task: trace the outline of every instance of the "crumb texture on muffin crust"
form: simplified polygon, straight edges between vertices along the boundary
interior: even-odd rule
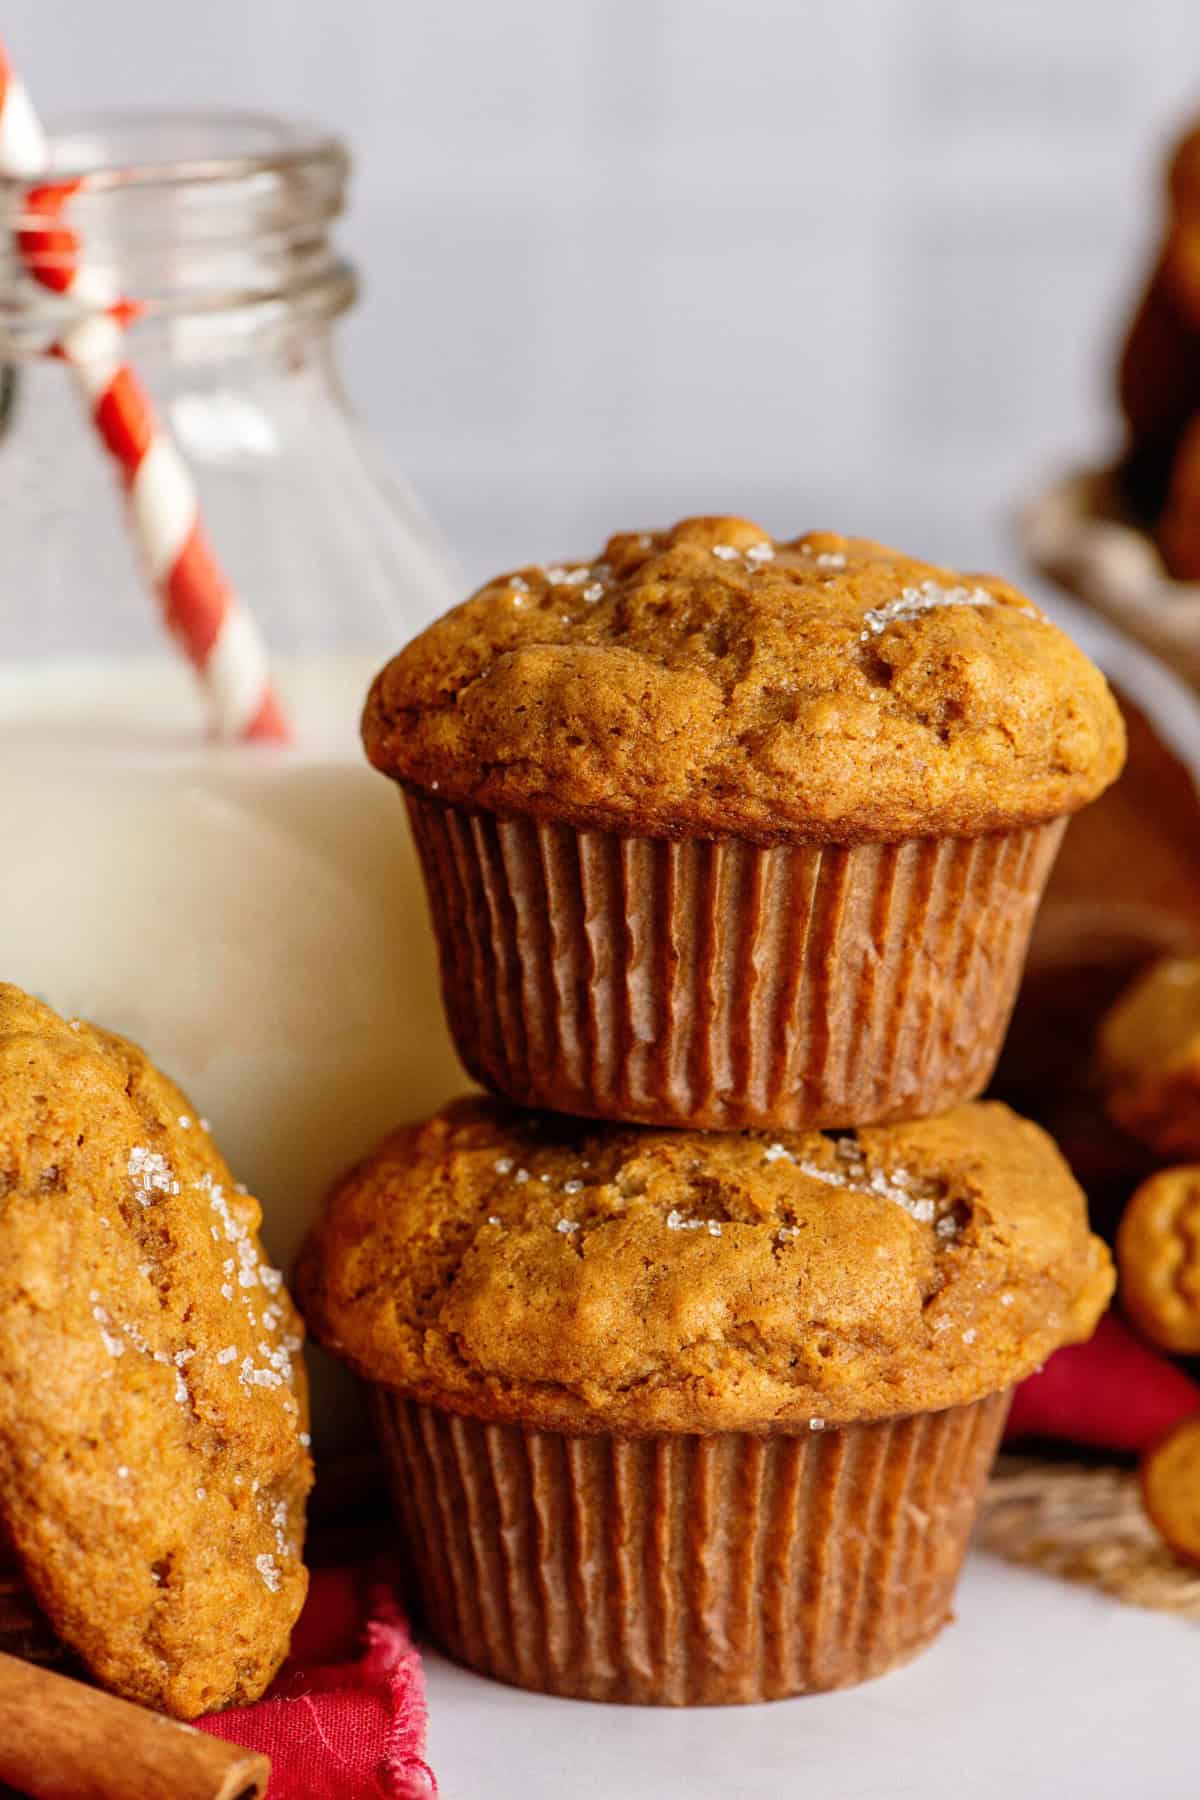
[[[625,1433],[800,1430],[939,1409],[975,1400],[1024,1378],[1057,1346],[1089,1336],[1113,1289],[1109,1256],[1088,1230],[1083,1196],[1050,1138],[997,1103],[973,1104],[919,1123],[832,1134],[703,1133],[603,1126],[471,1098],[393,1136],[339,1185],[300,1257],[295,1288],[314,1335],[367,1379],[455,1411],[565,1431]]]
[[[595,562],[529,568],[496,579],[424,631],[379,674],[366,704],[363,734],[369,758],[383,772],[459,804],[650,836],[739,835],[756,841],[894,839],[917,835],[973,835],[1070,813],[1114,780],[1124,757],[1123,727],[1105,680],[1073,643],[1016,590],[992,576],[960,576],[861,539],[812,532],[785,544],[741,518],[694,518],[663,532],[616,535]]]
[[[302,1556],[305,1499],[311,1483],[301,1322],[259,1242],[260,1208],[238,1185],[185,1096],[129,1042],[77,1020],[67,1022],[14,987],[0,984],[0,1536],[10,1540],[30,1589],[55,1630],[105,1686],[182,1718],[258,1698],[283,1658],[307,1588]]]

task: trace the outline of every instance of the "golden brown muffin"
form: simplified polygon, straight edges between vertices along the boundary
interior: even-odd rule
[[[296,1290],[315,1336],[369,1380],[462,1413],[570,1432],[667,1433],[794,1430],[954,1407],[1013,1385],[1060,1345],[1089,1335],[1113,1288],[1108,1253],[1088,1232],[1083,1196],[1046,1134],[997,1104],[974,1105],[923,1123],[840,1135],[688,1134],[583,1125],[474,1099],[398,1133],[342,1182],[301,1255]]]
[[[1075,646],[1014,589],[993,577],[962,576],[862,540],[818,532],[780,543],[746,520],[713,517],[686,520],[669,531],[616,535],[597,559],[499,577],[422,633],[378,677],[366,706],[363,738],[375,767],[457,804],[651,836],[740,836],[757,842],[895,840],[914,835],[982,833],[1057,817],[1083,806],[1115,778],[1124,754],[1121,720],[1102,677]]]
[[[424,632],[377,677],[364,714],[367,754],[404,789],[438,940],[446,1012],[463,1063],[481,1083],[530,1108],[688,1128],[824,1128],[926,1116],[975,1097],[987,1085],[1011,1007],[1033,915],[1067,817],[1115,777],[1124,754],[1122,721],[1100,673],[1018,593],[992,578],[962,578],[866,542],[819,533],[779,544],[744,519],[691,518],[668,532],[613,537],[599,562],[527,571],[495,582]]]
[[[1138,1187],[1127,1204],[1117,1233],[1116,1250],[1122,1306],[1144,1336],[1170,1352],[1187,1355],[1200,1354],[1200,1167],[1181,1167],[1157,1172]]]
[[[1168,957],[1156,961],[1128,987],[1102,1021],[1098,1037],[1098,1065],[1107,1108],[1114,1122],[1165,1158],[1200,1156],[1200,956]]]
[[[184,1718],[258,1697],[282,1660],[307,1587],[302,1551],[305,1498],[311,1482],[300,1324],[278,1273],[262,1257],[259,1205],[239,1187],[185,1097],[134,1045],[78,1020],[66,1022],[15,987],[0,984],[0,1532],[10,1537],[28,1585],[56,1631],[106,1687]]]
[[[394,1136],[342,1183],[302,1253],[297,1285],[315,1334],[370,1380],[383,1449],[430,1631],[448,1652],[487,1674],[531,1688],[595,1700],[674,1705],[755,1702],[863,1681],[915,1655],[943,1627],[1014,1383],[1056,1345],[1088,1334],[1112,1289],[1107,1252],[1088,1234],[1082,1196],[1046,1136],[998,1105],[973,1106],[917,1125],[844,1134],[704,1134],[593,1126],[473,1099]]]

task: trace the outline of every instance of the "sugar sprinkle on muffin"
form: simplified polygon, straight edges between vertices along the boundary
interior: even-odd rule
[[[1089,1335],[1113,1288],[1109,1256],[1088,1231],[1083,1196],[1048,1136],[1001,1105],[979,1104],[919,1123],[841,1135],[697,1134],[621,1128],[519,1113],[492,1101],[466,1100],[391,1138],[339,1186],[296,1267],[297,1292],[315,1336],[369,1379],[469,1413],[574,1431],[705,1431],[804,1428],[814,1416],[832,1425],[960,1404],[1013,1385],[1060,1345]]]
[[[340,1184],[301,1256],[296,1287],[315,1335],[368,1379],[399,1511],[411,1543],[429,1625],[444,1648],[473,1666],[520,1685],[596,1700],[672,1705],[753,1702],[864,1681],[912,1656],[942,1628],[1014,1383],[1056,1345],[1088,1335],[1112,1288],[1109,1257],[1087,1230],[1083,1197],[1048,1138],[1001,1106],[976,1105],[925,1123],[841,1135],[659,1132],[522,1113],[472,1099],[397,1134]]]
[[[666,532],[616,535],[597,561],[530,569],[494,581],[412,641],[376,678],[363,715],[367,755],[404,790],[431,905],[451,1033],[471,1075],[521,1104],[592,1116],[707,1129],[835,1127],[922,1116],[971,1099],[987,1085],[1014,997],[1032,918],[1068,816],[1114,779],[1124,755],[1121,717],[1099,671],[1017,591],[992,577],[961,577],[863,540],[816,532],[781,543],[744,519],[690,518]]]
[[[753,841],[890,839],[943,832],[976,833],[1058,816],[1085,804],[1117,775],[1124,751],[1120,717],[1100,673],[1022,594],[995,577],[963,577],[861,539],[816,532],[782,543],[741,518],[696,518],[663,532],[617,535],[594,562],[526,569],[497,579],[431,626],[391,662],[374,684],[363,722],[368,753],[377,768],[463,804],[649,835],[741,835]]]

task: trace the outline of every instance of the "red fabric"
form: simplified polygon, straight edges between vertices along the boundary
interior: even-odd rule
[[[423,1756],[427,1724],[422,1671],[392,1587],[375,1572],[325,1568],[313,1572],[308,1600],[293,1638],[292,1653],[264,1699],[254,1706],[227,1711],[196,1722],[208,1733],[269,1755],[273,1763],[268,1800],[428,1800],[438,1789]]]
[[[1181,1419],[1200,1410],[1200,1386],[1175,1363],[1139,1339],[1112,1311],[1103,1318],[1091,1342],[1058,1350],[1038,1373],[1017,1388],[1007,1427],[1006,1438],[1051,1438],[1115,1451],[1140,1453],[1150,1447]]]

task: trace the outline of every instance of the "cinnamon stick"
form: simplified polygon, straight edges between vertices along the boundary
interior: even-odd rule
[[[270,1771],[269,1759],[64,1676],[0,1652],[0,1781],[35,1800],[258,1800],[265,1794]]]

